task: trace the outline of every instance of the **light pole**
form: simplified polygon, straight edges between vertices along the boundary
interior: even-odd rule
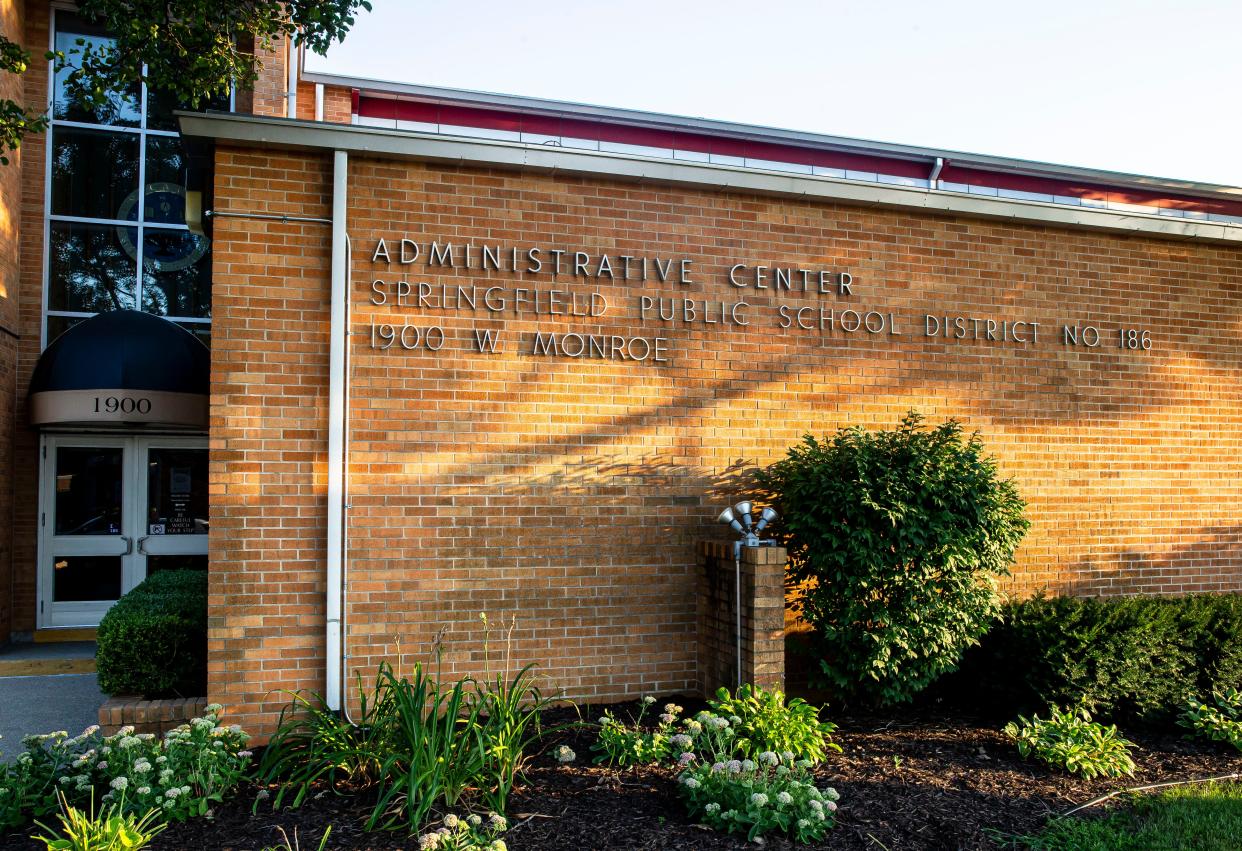
[[[749,500],[743,500],[721,512],[717,522],[728,525],[738,533],[739,537],[734,543],[733,548],[735,564],[736,637],[737,675],[737,689],[742,686],[742,622],[741,577],[740,561],[742,547],[776,546],[777,541],[759,538],[759,534],[778,517],[777,511],[769,507],[762,510],[757,524],[752,520],[753,506]]]

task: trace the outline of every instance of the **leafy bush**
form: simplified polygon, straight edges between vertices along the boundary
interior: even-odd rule
[[[416,664],[410,676],[401,675],[386,662],[379,665],[373,687],[368,689],[357,674],[358,723],[350,723],[328,707],[322,696],[312,693],[293,693],[264,754],[258,773],[261,783],[282,783],[273,804],[299,806],[320,780],[339,793],[372,788],[376,799],[366,827],[418,831],[432,818],[434,808],[482,804],[501,812],[534,741],[542,734],[538,717],[554,700],[542,694],[528,665],[511,677],[505,673],[442,682]],[[504,670],[510,669],[506,652]]]
[[[207,814],[212,804],[222,801],[232,791],[246,771],[252,753],[244,749],[249,736],[238,727],[220,727],[220,705],[210,705],[205,715],[168,732],[162,740],[151,734],[134,734],[133,727],[124,727],[115,735],[103,737],[94,725],[72,739],[63,731],[23,739],[27,749],[10,765],[0,765],[0,830],[14,828],[56,812],[62,795],[67,805],[81,806],[94,800],[98,791],[104,804],[116,804],[123,814],[141,814],[157,808],[162,819],[176,821]]]
[[[744,833],[750,841],[767,832],[779,832],[799,842],[820,841],[834,824],[839,795],[832,789],[818,790],[809,774],[810,760],[790,762],[773,753],[764,752],[757,762],[749,760],[710,763],[693,761],[678,778],[679,788],[691,816],[718,830],[731,833]]]
[[[606,710],[599,720],[600,730],[598,739],[591,749],[597,753],[594,762],[625,766],[648,764],[663,761],[670,753],[670,741],[677,718],[683,708],[671,703],[665,706],[658,725],[654,730],[644,729],[642,722],[648,709],[656,701],[653,696],[645,696],[641,702],[638,716],[628,725],[616,718],[610,710]]]
[[[1191,730],[1194,734],[1212,741],[1227,742],[1237,749],[1242,751],[1242,692],[1230,687],[1223,692],[1214,692],[1212,704],[1203,703],[1195,699],[1191,699],[1179,718],[1179,724]]]
[[[979,644],[965,655],[960,671],[939,684],[944,695],[969,694],[973,705],[1009,717],[1051,704],[1087,705],[1096,716],[1112,721],[1167,726],[1189,697],[1242,687],[1242,595],[1199,595],[1183,597],[1079,598],[1037,598],[1005,604],[1001,618]]]
[[[1134,744],[1120,736],[1116,726],[1106,726],[1092,721],[1087,709],[1061,711],[1055,706],[1050,709],[1050,719],[1044,720],[1035,715],[1029,721],[1023,717],[1007,725],[1004,731],[1016,744],[1024,759],[1033,754],[1047,765],[1090,779],[1098,776],[1115,777],[1134,774],[1135,765],[1128,751]]]
[[[823,675],[831,686],[885,703],[906,701],[957,664],[964,649],[978,641],[1002,604],[995,590],[995,578],[1007,574],[1016,548],[1029,525],[1023,516],[1024,504],[1012,482],[999,478],[995,461],[985,456],[979,436],[964,438],[960,424],[951,420],[928,431],[917,413],[910,412],[893,431],[867,432],[860,428],[843,429],[822,442],[810,435],[757,477],[782,515],[781,535],[790,552],[790,579],[803,588],[803,617],[816,628]]]
[[[752,759],[763,751],[792,752],[795,756],[818,762],[824,759],[828,750],[840,751],[840,747],[831,741],[831,734],[837,729],[833,724],[819,721],[817,708],[798,698],[786,702],[785,694],[778,689],[767,691],[756,685],[746,684],[739,688],[735,697],[725,688],[719,688],[715,700],[708,700],[714,712],[729,719],[735,735],[736,751]]]
[[[205,571],[178,570],[154,573],[120,599],[101,620],[98,630],[96,660],[100,689],[109,694],[136,694],[151,698],[206,694],[207,596],[207,575]]]
[[[61,795],[61,811],[57,814],[62,827],[59,832],[41,823],[37,825],[50,834],[32,837],[44,843],[48,851],[138,851],[148,845],[154,837],[167,826],[159,821],[159,809],[151,809],[141,816],[123,812],[116,803],[97,815],[92,801],[89,809],[84,812],[72,806]]]

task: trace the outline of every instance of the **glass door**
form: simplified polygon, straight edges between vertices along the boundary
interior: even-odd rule
[[[154,571],[174,569],[207,569],[208,498],[208,451],[205,437],[68,436],[54,435],[45,437],[41,495],[39,607],[39,628],[94,627],[115,601]]]
[[[130,471],[132,451],[129,439],[86,438],[62,436],[46,438],[43,462],[40,550],[40,601],[39,622],[41,627],[94,626],[120,595],[134,584],[137,569],[132,529],[135,507]]]
[[[208,499],[208,452],[205,439],[197,438],[137,438],[137,456],[140,460],[140,504],[144,508],[143,527],[138,531],[137,550],[143,561],[144,576],[162,569],[207,569]]]

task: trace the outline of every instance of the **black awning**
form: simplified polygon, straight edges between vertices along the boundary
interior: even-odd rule
[[[36,426],[67,425],[173,426],[206,429],[207,403],[210,386],[210,351],[194,334],[163,318],[139,311],[124,310],[100,314],[70,328],[47,347],[35,368],[30,384],[31,422]]]

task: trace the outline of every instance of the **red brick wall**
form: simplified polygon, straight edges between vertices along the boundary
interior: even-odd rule
[[[807,430],[821,434],[846,425],[889,427],[913,407],[935,422],[954,416],[982,435],[1029,502],[1033,523],[1009,589],[1102,594],[1242,589],[1242,360],[1236,340],[1242,309],[1242,253],[1229,247],[619,182],[351,158],[350,230],[354,243],[348,652],[364,670],[399,647],[407,662],[427,656],[433,635],[449,628],[444,663],[448,673],[480,671],[484,652],[478,614],[517,619],[513,651],[573,697],[598,697],[693,688],[695,681],[695,541],[719,534],[713,517],[744,488],[745,470],[776,459]],[[220,220],[216,226],[212,425],[212,696],[262,728],[282,702],[272,689],[322,685],[328,278],[327,226]],[[407,271],[370,262],[375,239],[415,238],[694,259],[693,285],[586,282],[474,270],[438,275],[421,263]],[[330,160],[325,156],[224,149],[218,153],[217,207],[327,215]],[[371,280],[408,281],[602,292],[611,306],[600,320],[371,306]],[[668,364],[535,357],[527,352],[531,331],[591,331],[668,337]],[[733,262],[846,270],[854,276],[853,295],[800,298],[731,287],[726,272]],[[772,315],[776,302],[896,313],[902,337],[778,329]],[[752,321],[745,329],[636,320],[639,295],[750,302]],[[925,338],[919,319],[925,312],[1041,322],[1038,346]],[[1061,323],[1146,327],[1155,338],[1150,352],[1062,346]],[[439,353],[370,349],[371,321],[443,325],[449,340]],[[487,355],[460,350],[473,327],[502,331],[501,353]]]

